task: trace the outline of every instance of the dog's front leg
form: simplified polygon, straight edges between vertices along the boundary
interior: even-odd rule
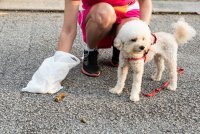
[[[114,94],[118,94],[119,95],[122,91],[124,87],[126,78],[128,71],[128,65],[124,65],[126,64],[123,65],[119,65],[118,70],[118,78],[117,83],[115,87],[110,89],[109,92],[113,93]]]
[[[139,97],[141,90],[142,76],[143,76],[144,68],[144,61],[142,60],[138,61],[135,61],[131,63],[131,66],[133,70],[133,80],[131,93],[130,100],[133,101],[139,101],[140,98]]]

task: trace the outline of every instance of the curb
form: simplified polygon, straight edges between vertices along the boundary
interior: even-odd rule
[[[63,13],[64,7],[64,0],[0,0],[0,10],[9,11],[62,11]]]
[[[0,3],[0,11],[20,11],[39,12],[63,12],[64,10],[64,0],[34,0],[34,3],[33,1],[25,0],[1,0]],[[191,2],[185,1],[153,1],[153,14],[161,14],[159,13],[168,14],[200,14],[200,1],[195,1]],[[81,10],[81,5],[80,8]]]
[[[153,1],[153,13],[161,13],[178,14],[200,14],[200,3],[199,1],[195,2],[181,1]]]

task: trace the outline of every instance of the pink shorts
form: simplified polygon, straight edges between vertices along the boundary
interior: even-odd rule
[[[134,17],[139,18],[140,13],[139,9],[139,5],[137,1],[134,3],[129,4],[131,5],[127,5],[126,12],[124,13],[120,13],[117,11],[115,10],[118,8],[119,10],[120,6],[119,7],[116,8],[114,7],[116,14],[117,17],[115,25],[116,25],[120,24],[122,19],[127,18],[129,18]],[[78,22],[81,28],[82,32],[83,42],[84,40],[85,45],[87,44],[86,37],[86,24],[85,20],[87,16],[87,15],[92,7],[93,6],[89,7],[85,9],[79,11],[78,16]],[[115,37],[114,33],[112,32],[111,31],[108,35],[98,42],[97,47],[98,48],[109,48],[113,45],[113,41]]]

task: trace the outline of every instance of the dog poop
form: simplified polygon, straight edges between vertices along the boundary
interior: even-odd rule
[[[87,123],[86,119],[82,117],[80,120],[81,123]]]
[[[65,93],[59,93],[55,98],[55,102],[60,102],[64,99],[65,95]]]

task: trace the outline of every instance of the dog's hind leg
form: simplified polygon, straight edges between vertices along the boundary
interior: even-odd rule
[[[155,73],[151,78],[155,81],[160,81],[162,77],[162,74],[165,68],[164,61],[163,57],[161,55],[157,54],[154,56],[154,61],[156,65]]]
[[[168,84],[167,89],[175,91],[177,87],[177,55],[174,55],[173,58],[167,60],[167,64],[169,69],[169,86]]]
[[[124,87],[126,78],[128,71],[128,65],[126,65],[120,66],[119,64],[118,71],[118,78],[117,83],[115,87],[110,89],[109,92],[113,93],[114,94],[118,94],[119,95],[122,91]]]
[[[132,65],[131,66],[133,70],[133,80],[131,93],[130,100],[133,101],[139,101],[140,98],[139,97],[141,90],[142,76],[143,76],[144,68],[144,61],[138,61]]]

